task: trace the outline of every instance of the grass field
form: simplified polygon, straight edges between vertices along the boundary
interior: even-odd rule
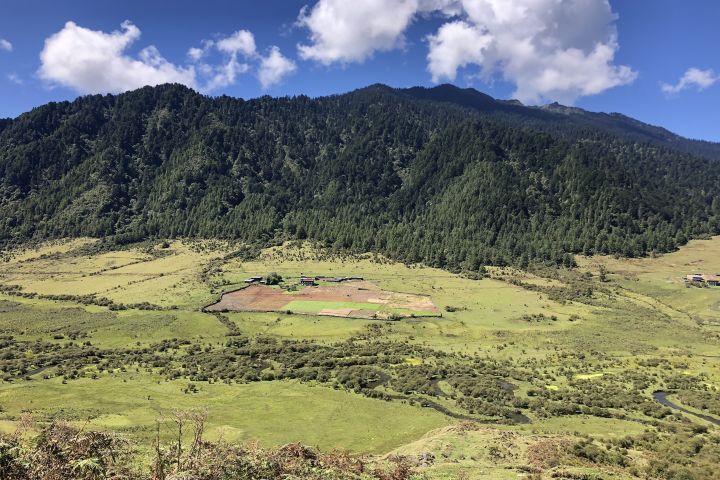
[[[198,393],[183,394],[186,382],[167,382],[156,376],[128,372],[109,375],[96,380],[85,379],[65,385],[58,380],[13,385],[0,390],[0,401],[7,417],[19,417],[22,410],[32,410],[37,420],[61,418],[75,421],[86,428],[112,429],[149,440],[153,437],[156,417],[170,415],[175,409],[208,408],[208,439],[223,438],[228,441],[256,440],[265,446],[297,441],[326,450],[338,448],[359,453],[382,453],[411,441],[429,430],[448,424],[451,420],[434,411],[400,403],[375,400],[319,386],[310,386],[292,382],[272,382],[230,386],[222,384],[204,385]]]
[[[518,478],[520,464],[553,472],[560,468],[536,462],[543,449],[565,452],[558,461],[573,473],[633,479],[625,470],[572,457],[565,446],[589,437],[598,447],[613,450],[613,440],[663,431],[659,438],[675,438],[702,422],[685,414],[657,416],[651,411],[653,390],[688,390],[716,393],[720,387],[720,288],[686,288],[681,278],[690,271],[720,272],[720,236],[707,241],[694,241],[675,253],[647,259],[578,258],[578,269],[522,271],[488,267],[489,278],[474,280],[439,269],[394,263],[374,255],[343,257],[294,243],[267,249],[248,261],[241,258],[242,245],[221,242],[171,242],[167,248],[158,243],[108,250],[87,239],[51,243],[6,253],[11,258],[0,266],[0,334],[7,344],[0,354],[5,379],[0,385],[0,431],[11,431],[25,412],[41,424],[58,417],[88,428],[111,429],[144,441],[151,437],[155,419],[176,409],[208,407],[208,437],[235,440],[255,439],[266,446],[296,441],[326,449],[339,448],[361,453],[433,454],[436,460],[426,471],[434,478]],[[301,271],[333,276],[360,276],[387,291],[428,297],[443,316],[406,318],[396,322],[314,315],[322,310],[378,308],[374,303],[289,298],[281,312],[201,312],[201,308],[241,285],[246,277],[272,272],[294,279]],[[476,380],[492,400],[478,408],[503,405],[509,387],[518,406],[503,406],[523,412],[531,424],[503,424],[502,416],[471,412],[470,395],[486,395],[482,389],[474,392],[443,373],[456,368],[477,368],[477,358],[486,363]],[[552,410],[560,398],[615,398],[619,404],[567,413]],[[642,470],[655,453],[630,449],[626,454]],[[245,355],[243,348],[262,352],[266,345],[279,351],[277,359]],[[104,360],[85,362],[81,349],[102,351]],[[369,389],[391,396],[383,401],[356,393]],[[317,356],[298,357],[299,352],[318,347]],[[237,337],[249,343],[247,347],[231,347]],[[237,371],[237,376],[221,379],[224,371]],[[68,363],[49,363],[55,354]],[[364,353],[375,344],[381,353]],[[354,383],[363,375],[371,375],[365,383]],[[690,444],[686,437],[677,437],[678,444]]]
[[[551,300],[544,294],[530,291],[499,280],[489,279],[478,281],[469,280],[439,269],[410,266],[375,260],[371,257],[361,259],[321,258],[309,248],[267,249],[258,260],[248,261],[232,260],[218,263],[223,251],[175,241],[160,259],[146,253],[147,247],[121,251],[116,254],[74,255],[71,250],[55,244],[37,249],[35,257],[26,251],[3,266],[0,272],[0,284],[21,286],[23,291],[49,295],[84,295],[90,293],[121,303],[149,302],[164,307],[174,306],[183,311],[194,311],[216,299],[219,293],[243,285],[244,279],[259,272],[275,271],[286,277],[294,277],[298,272],[315,271],[334,276],[362,276],[375,282],[379,287],[392,291],[428,295],[441,310],[447,306],[456,307],[456,312],[443,312],[443,317],[435,319],[418,319],[394,326],[388,334],[403,338],[410,336],[441,349],[474,351],[478,348],[494,347],[495,332],[504,331],[509,337],[529,331],[560,331],[574,326],[566,321],[572,314],[590,318],[597,313],[597,309],[574,303],[561,304]],[[297,320],[284,315],[260,315],[260,319],[270,319],[260,329],[298,338],[327,338],[326,325],[339,325],[337,339],[342,329],[347,328],[347,337],[357,331],[357,319],[341,323],[333,321]],[[146,261],[109,271],[101,271],[108,256],[131,258],[146,258]],[[524,314],[541,314],[558,317],[559,321],[551,325],[537,325],[520,320]],[[204,269],[213,262],[218,262],[211,279],[204,281],[200,278]],[[232,319],[249,318],[249,329],[256,329],[257,318],[241,314],[231,314]],[[299,311],[307,311],[300,305]]]
[[[215,340],[223,339],[226,330],[214,317],[195,311],[148,311],[138,310],[110,311],[106,308],[70,302],[25,298],[0,294],[0,314],[3,320],[0,326],[0,333],[30,340],[49,338],[61,342],[71,338],[74,333],[80,333],[95,345],[110,348],[127,346],[139,343],[145,345],[155,343],[167,338],[179,338]],[[54,339],[55,334],[63,338]]]

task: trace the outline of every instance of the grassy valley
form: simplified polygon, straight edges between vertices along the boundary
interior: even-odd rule
[[[179,84],[49,104],[2,123],[0,141],[0,427],[5,433],[0,462],[28,466],[70,438],[68,454],[85,466],[122,442],[137,468],[131,476],[161,480],[223,466],[226,453],[247,478],[283,477],[408,479],[412,478],[717,478],[718,437],[719,288],[683,282],[688,273],[717,273],[720,244],[717,145],[688,140],[631,119],[558,106],[526,107],[451,86],[404,89],[375,85],[337,96],[243,99],[204,96]],[[265,279],[248,286],[250,276]]]
[[[0,480],[720,480],[720,139],[717,128],[720,76],[711,39],[718,38],[716,2],[632,2],[616,0],[334,0],[253,2],[10,2],[0,18],[0,99],[0,153]]]
[[[208,410],[203,434],[211,442],[258,442],[263,449],[297,441],[327,451],[338,448],[380,462],[402,458],[414,475],[430,478],[515,478],[518,474],[554,478],[714,478],[720,439],[716,425],[689,412],[719,419],[720,333],[718,328],[720,288],[686,287],[681,279],[691,270],[714,271],[720,237],[692,242],[675,253],[635,260],[580,256],[574,269],[487,267],[481,274],[455,273],[414,264],[399,264],[377,254],[341,254],[303,241],[262,249],[225,241],[146,242],[118,247],[90,238],[49,242],[5,251],[0,274],[0,364],[3,380],[0,390],[0,428],[9,434],[23,426],[28,436],[58,422],[69,422],[70,427],[114,432],[136,445],[141,465],[151,465],[158,418],[170,419],[177,411]],[[388,291],[429,296],[442,315],[385,320],[317,316],[287,312],[202,312],[200,308],[217,300],[222,293],[242,286],[245,278],[272,272],[293,283],[300,275],[359,276]],[[667,408],[652,397],[659,390],[688,412]],[[177,424],[165,421],[157,438],[171,443]]]

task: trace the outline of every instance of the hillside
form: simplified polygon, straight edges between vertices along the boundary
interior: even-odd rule
[[[0,125],[0,241],[6,244],[35,239],[87,236],[112,236],[118,244],[148,238],[215,237],[266,245],[288,239],[311,239],[339,251],[378,251],[392,258],[453,269],[476,270],[482,265],[545,263],[572,265],[572,253],[634,255],[670,251],[692,239],[720,232],[720,167],[717,144],[690,141],[622,116],[590,113],[559,106],[531,108],[446,85],[431,89],[396,90],[379,85],[332,97],[259,98],[247,101],[228,97],[208,98],[180,85],[165,85],[116,95],[82,97],[73,102],[50,103]]]

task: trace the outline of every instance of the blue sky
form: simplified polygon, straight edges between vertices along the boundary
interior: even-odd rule
[[[328,95],[379,82],[398,87],[447,83],[473,87],[499,98],[516,97],[531,105],[558,101],[597,111],[617,111],[692,138],[720,141],[720,28],[720,3],[715,0],[610,0],[470,0],[271,0],[257,1],[203,0],[143,1],[135,0],[4,0],[0,20],[0,117],[13,117],[45,102],[72,99],[84,93],[119,92],[146,84],[179,81],[210,95],[226,94],[246,98],[262,95]]]

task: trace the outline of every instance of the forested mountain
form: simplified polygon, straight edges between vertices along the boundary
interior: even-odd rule
[[[591,112],[575,107],[568,107],[555,103],[539,107],[525,107],[520,102],[497,100],[472,88],[460,89],[451,85],[442,85],[430,89],[419,87],[402,90],[406,94],[418,98],[455,104],[481,112],[487,115],[513,122],[519,122],[527,126],[571,139],[584,135],[585,130],[600,130],[629,140],[653,142],[657,144],[711,159],[720,160],[720,144],[711,142],[686,139],[663,128],[647,124],[618,113],[601,113]]]
[[[571,253],[614,253],[631,256],[672,249],[693,237],[720,232],[720,148],[717,144],[689,141],[625,117],[577,111],[558,106],[530,108],[450,86],[396,90],[379,84],[342,95],[313,99],[304,97],[243,100],[228,97],[208,98],[180,85],[164,85],[116,95],[82,97],[73,102],[52,103],[0,124],[0,242],[71,236],[111,236],[120,242],[152,237],[221,237],[265,244],[287,238],[313,239],[338,249],[382,252],[396,259],[475,271],[482,264],[572,263]]]

